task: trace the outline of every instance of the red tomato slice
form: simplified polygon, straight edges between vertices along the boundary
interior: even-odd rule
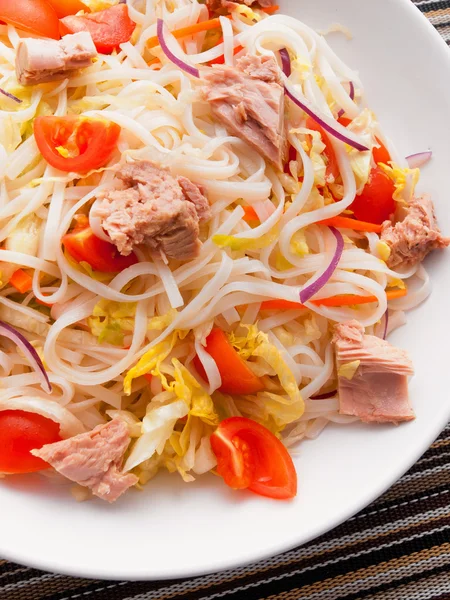
[[[377,137],[376,139],[380,147],[373,147],[373,159],[377,165],[380,163],[387,164],[391,159],[390,155],[387,149],[381,141]]]
[[[60,39],[59,24],[57,13],[47,0],[0,0],[0,21],[13,25],[22,30],[44,37],[56,39]]]
[[[134,253],[127,256],[121,255],[114,244],[110,243],[99,238],[94,235],[90,227],[80,230],[78,228],[62,237],[62,243],[69,254],[78,262],[87,262],[94,270],[107,273],[117,273],[137,263],[139,261]]]
[[[246,395],[249,394],[254,394],[264,389],[263,383],[251,370],[242,358],[238,354],[230,343],[225,333],[219,328],[214,328],[207,338],[207,344],[205,349],[209,353],[216,363],[222,379],[222,384],[219,390],[225,393]],[[194,359],[194,365],[199,374],[206,380],[207,378],[202,364],[197,355]]]
[[[116,148],[117,142],[121,129],[117,124],[100,119],[90,119],[74,116],[59,117],[53,116],[44,116],[35,118],[34,125],[34,131],[36,142],[41,153],[47,162],[52,166],[65,172],[85,173],[103,166],[107,163]],[[68,157],[62,155],[57,149],[58,147],[63,152],[67,151]]]
[[[36,472],[48,468],[48,464],[41,459],[32,455],[29,451],[61,440],[59,433],[60,428],[59,424],[38,414],[17,410],[0,411],[0,472],[11,474]]]
[[[134,31],[136,25],[129,17],[127,4],[121,4],[101,11],[82,16],[68,16],[60,20],[60,28],[62,34],[73,33],[84,31],[90,32],[95,45],[99,53],[109,54],[122,43],[129,41]]]
[[[353,212],[356,219],[372,223],[381,224],[391,216],[395,211],[396,205],[393,196],[395,191],[395,187],[391,179],[377,166],[371,170],[368,182],[364,188],[361,194],[356,196],[354,201],[349,207]]]
[[[278,499],[287,499],[295,497],[297,490],[297,476],[292,459],[282,442],[265,427],[249,419],[241,417],[234,417],[223,420],[211,437],[211,447],[218,461],[217,468],[218,474],[223,477],[226,484],[235,489],[246,489],[263,496]]]
[[[77,12],[82,11],[89,12],[89,8],[80,0],[46,0],[54,9],[59,19],[60,19],[69,15],[75,15]]]
[[[328,136],[321,126],[311,117],[307,118],[306,126],[307,128],[320,133],[325,147],[324,153],[327,159],[326,176],[327,179],[331,177],[336,180],[340,173],[338,164],[334,150]]]

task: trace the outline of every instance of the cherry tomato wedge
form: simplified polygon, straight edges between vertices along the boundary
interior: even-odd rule
[[[51,4],[46,0],[0,0],[0,21],[13,25],[19,29],[44,37],[56,39],[60,39],[59,23],[57,14]]]
[[[51,4],[57,14],[58,18],[62,18],[71,15],[75,15],[77,12],[82,11],[89,12],[89,7],[80,0],[45,0],[50,4]]]
[[[117,273],[137,263],[139,261],[134,253],[128,256],[124,256],[120,254],[115,245],[99,238],[94,235],[90,227],[81,230],[77,229],[63,236],[62,243],[68,253],[78,262],[87,262],[94,270],[107,273]]]
[[[39,471],[48,468],[48,464],[41,459],[32,455],[29,450],[38,449],[45,445],[60,441],[61,438],[59,434],[60,428],[59,424],[38,414],[17,410],[0,411],[0,472],[9,474],[28,473]]]
[[[312,117],[308,117],[306,124],[307,128],[320,133],[323,142],[325,146],[324,153],[327,159],[326,178],[336,180],[340,173],[338,164],[335,153],[329,138],[325,131],[323,129]]]
[[[97,12],[81,16],[68,16],[60,20],[60,29],[62,35],[84,31],[88,31],[91,35],[98,52],[105,54],[110,54],[122,43],[129,41],[134,31],[136,25],[130,18],[128,14],[128,8],[126,4],[119,4],[110,8]]]
[[[37,145],[42,155],[50,165],[65,172],[85,173],[103,166],[107,163],[116,148],[117,142],[121,129],[117,124],[100,119],[90,119],[74,116],[59,117],[55,116],[43,116],[35,118],[34,125],[34,132]]]
[[[282,442],[265,427],[249,419],[241,417],[232,417],[222,421],[217,429],[211,436],[211,447],[217,459],[217,472],[224,480],[226,484],[235,489],[247,489],[259,495],[277,499],[289,499],[295,497],[297,490],[297,476],[292,459]]]
[[[387,149],[381,141],[377,137],[376,140],[380,147],[373,147],[373,157],[374,161],[377,165],[380,163],[387,164],[391,159],[390,155]]]
[[[219,391],[231,394],[254,394],[265,389],[262,381],[251,370],[243,359],[237,353],[229,341],[225,333],[219,328],[214,328],[207,338],[206,350],[215,361],[221,376],[222,384]],[[206,374],[202,364],[197,355],[194,359],[194,365],[199,374],[206,380]]]
[[[356,219],[372,223],[381,224],[391,216],[395,211],[396,205],[393,196],[395,191],[395,187],[391,179],[378,166],[373,168],[369,176],[369,179],[361,194],[356,196],[354,201],[349,207],[353,212]]]

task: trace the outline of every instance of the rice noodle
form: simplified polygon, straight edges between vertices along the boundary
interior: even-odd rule
[[[1,260],[0,317],[21,331],[44,359],[54,391],[47,397],[23,356],[6,340],[0,350],[0,410],[26,406],[63,422],[66,434],[88,430],[114,416],[132,420],[136,438],[149,411],[178,400],[175,391],[200,396],[203,410],[210,400],[219,417],[245,415],[264,422],[264,397],[273,394],[283,406],[288,400],[272,365],[251,353],[251,343],[265,339],[293,376],[305,402],[304,414],[289,423],[282,434],[286,445],[317,437],[330,421],[341,425],[353,422],[354,418],[339,414],[339,398],[313,399],[316,394],[337,388],[331,334],[334,323],[356,318],[372,334],[384,331],[388,287],[407,285],[408,295],[389,302],[388,334],[406,322],[405,312],[423,302],[432,290],[424,266],[392,269],[383,260],[379,234],[341,230],[345,244],[338,265],[326,283],[305,306],[288,310],[263,310],[265,300],[299,301],[299,291],[320,277],[330,263],[333,237],[319,222],[342,214],[353,204],[360,183],[355,176],[352,151],[345,143],[329,135],[340,176],[336,181],[319,182],[327,166],[321,151],[314,157],[310,134],[305,134],[305,114],[291,102],[285,116],[288,141],[296,155],[282,174],[213,116],[200,91],[204,81],[189,76],[168,60],[158,45],[149,50],[146,43],[157,34],[156,18],[163,19],[167,33],[209,19],[207,6],[195,0],[156,3],[151,0],[128,0],[129,17],[138,24],[139,35],[120,45],[120,52],[101,56],[89,67],[63,80],[25,89],[22,103],[0,113],[0,224]],[[201,186],[211,206],[212,219],[200,224],[201,249],[197,258],[184,263],[142,247],[135,249],[139,262],[118,273],[101,274],[75,261],[62,247],[61,238],[72,229],[75,215],[87,215],[93,234],[105,242],[111,241],[97,212],[99,193],[115,184],[117,169],[132,160],[149,160]],[[278,51],[285,47],[291,59],[291,74],[282,81],[331,122],[344,113],[350,120],[365,116],[365,92],[359,76],[338,57],[321,36],[305,24],[284,14],[268,16],[259,11],[257,23],[235,10],[230,17],[219,17],[223,40],[209,49],[205,44],[210,38],[203,32],[176,40],[172,34],[167,36],[176,54],[201,76],[216,58],[232,68],[235,51],[278,58]],[[64,173],[48,165],[40,155],[33,133],[33,118],[46,113],[62,116],[70,114],[113,122],[122,128],[117,148],[108,165],[90,173]],[[206,340],[213,327],[222,327],[266,387],[265,394],[234,398],[223,393],[221,370],[206,349]],[[216,466],[209,439],[215,420],[190,415],[186,451],[175,466],[186,480]],[[14,78],[15,49],[20,37],[12,26],[0,27],[1,85],[7,90]],[[37,215],[42,221],[36,253],[8,248],[8,242],[24,221]],[[161,347],[169,348],[149,379],[134,379],[129,397],[123,391],[128,370]],[[314,301],[343,294],[374,296],[376,301],[356,307],[319,305]],[[32,289],[20,296],[8,280],[17,267],[32,273]],[[396,164],[407,166],[377,121],[370,133],[384,143]],[[199,389],[176,380],[178,360],[199,383]],[[248,207],[253,207],[259,222],[243,219]],[[207,383],[195,369],[196,355],[203,367]],[[182,430],[180,423],[175,426],[176,439]],[[219,248],[216,235],[226,240]]]

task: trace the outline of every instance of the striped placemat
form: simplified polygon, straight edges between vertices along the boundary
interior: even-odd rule
[[[182,580],[157,582],[98,581],[67,577],[48,573],[0,560],[0,600],[280,600],[450,600],[450,424],[428,451],[404,477],[376,502],[333,531],[298,549],[255,564],[222,573]],[[450,1],[414,0],[450,45]]]

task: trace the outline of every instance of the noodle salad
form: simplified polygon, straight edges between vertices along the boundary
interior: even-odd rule
[[[407,353],[385,341],[388,333],[405,323],[405,311],[420,304],[430,293],[430,282],[422,263],[427,253],[450,243],[440,234],[430,196],[415,196],[420,169],[432,152],[400,157],[369,106],[359,75],[340,60],[320,33],[280,11],[270,0],[127,0],[25,0],[0,2],[0,281],[0,475],[37,472],[74,481],[73,493],[80,501],[93,494],[111,503],[129,488],[147,484],[161,468],[178,473],[186,483],[209,471],[221,476],[228,486],[283,500],[297,495],[297,478],[289,450],[302,440],[316,438],[329,423],[400,422],[415,418],[408,399],[407,378],[414,371]]]

